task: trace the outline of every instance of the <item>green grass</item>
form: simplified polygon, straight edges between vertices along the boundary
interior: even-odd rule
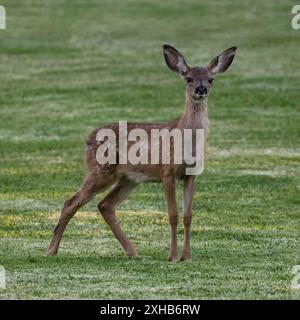
[[[142,298],[245,299],[299,299],[299,290],[291,290],[292,266],[299,264],[299,177],[300,31],[291,30],[291,8],[295,1],[210,1],[150,1],[2,0],[7,12],[7,30],[0,31],[0,265],[5,266],[7,274],[7,290],[0,290],[0,299]],[[139,121],[165,121],[180,115],[183,107],[183,86],[179,78],[164,65],[161,43],[170,43],[184,52],[189,63],[204,65],[219,52],[235,44],[240,48],[230,71],[216,80],[209,103],[210,128],[208,161],[203,175],[198,179],[192,228],[193,262],[169,264],[166,259],[169,236],[162,187],[154,184],[141,185],[120,208],[119,219],[125,231],[137,246],[140,256],[134,259],[127,258],[96,210],[100,195],[80,211],[67,228],[58,257],[48,259],[45,254],[64,199],[77,189],[84,175],[83,161],[84,139],[92,129],[104,123],[122,120]],[[182,245],[183,227],[179,225],[179,240]],[[181,200],[181,187],[177,197]]]

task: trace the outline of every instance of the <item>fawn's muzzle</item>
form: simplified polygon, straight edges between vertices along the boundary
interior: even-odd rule
[[[198,96],[202,97],[207,95],[207,88],[205,86],[201,85],[202,86],[198,86],[195,90],[195,94]]]

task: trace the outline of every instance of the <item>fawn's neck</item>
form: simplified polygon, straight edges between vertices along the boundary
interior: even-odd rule
[[[191,98],[186,93],[185,100],[185,106],[183,114],[179,120],[178,125],[179,128],[204,129],[205,131],[205,136],[208,132],[208,115],[207,108],[208,110],[207,98],[202,99],[198,101],[196,101]]]

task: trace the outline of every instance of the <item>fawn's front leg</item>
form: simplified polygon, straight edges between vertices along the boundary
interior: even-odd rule
[[[184,181],[184,196],[183,194],[184,202],[184,214],[183,218],[184,226],[184,239],[183,252],[181,258],[181,260],[191,260],[190,238],[190,228],[192,217],[192,202],[195,186],[195,182],[196,176],[191,175],[189,176],[185,176]]]
[[[168,209],[168,213],[169,223],[171,227],[171,241],[169,251],[169,261],[177,261],[178,259],[177,233],[178,217],[178,213],[176,201],[176,180],[175,176],[171,175],[166,175],[163,179],[163,183],[166,199]]]

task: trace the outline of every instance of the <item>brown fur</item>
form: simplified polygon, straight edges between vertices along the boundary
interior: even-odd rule
[[[195,187],[195,176],[185,175],[185,164],[180,165],[170,164],[140,164],[136,165],[128,164],[112,164],[100,165],[96,160],[96,152],[99,145],[96,139],[98,128],[91,133],[86,142],[86,159],[87,173],[84,182],[79,190],[71,197],[65,201],[59,222],[54,231],[53,237],[48,250],[48,255],[56,255],[63,233],[68,223],[80,207],[87,203],[96,194],[113,186],[112,190],[108,194],[98,205],[99,211],[128,255],[133,256],[137,254],[135,247],[123,233],[117,222],[115,212],[117,207],[134,189],[139,183],[150,181],[163,183],[168,210],[169,221],[171,228],[171,240],[169,254],[169,261],[178,261],[177,235],[178,213],[176,202],[176,179],[184,179],[184,246],[181,260],[191,260],[190,239],[190,228],[192,216],[192,200]],[[230,48],[212,60],[207,68],[196,67],[192,68],[187,65],[182,55],[173,47],[164,44],[164,54],[167,65],[174,71],[180,73],[181,77],[187,82],[186,88],[184,112],[180,118],[164,124],[128,123],[128,133],[135,128],[144,128],[150,137],[150,130],[166,128],[170,130],[175,128],[184,129],[204,129],[206,139],[208,131],[208,106],[207,101],[211,88],[211,80],[218,73],[224,72],[232,62],[237,47]],[[118,124],[111,124],[104,127],[114,130],[118,142]],[[206,89],[206,97],[199,96],[196,92],[199,86]],[[128,148],[132,145],[128,143]]]

